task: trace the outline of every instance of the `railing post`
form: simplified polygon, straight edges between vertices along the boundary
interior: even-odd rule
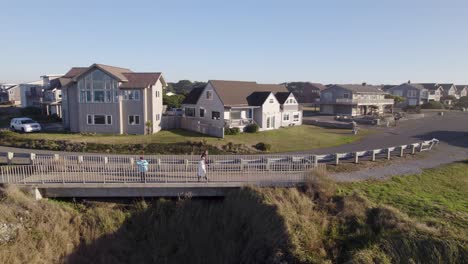
[[[12,164],[14,156],[14,153],[12,152],[7,152],[7,164],[10,165]]]
[[[244,160],[242,159],[240,159],[240,171],[244,171]]]
[[[5,180],[4,175],[4,171],[3,167],[0,167],[0,172],[2,180],[2,183],[6,183]]]
[[[335,153],[335,165],[338,165],[339,163],[339,158],[340,160],[339,153]]]
[[[313,158],[314,167],[318,167],[318,156],[316,155],[314,155]]]
[[[78,156],[77,158],[77,162],[78,164],[82,164],[83,162],[83,156]]]
[[[376,150],[372,150],[372,159],[370,160],[375,161],[376,159]]]
[[[270,160],[271,159],[267,158],[266,165],[266,170],[269,171],[270,171]]]
[[[188,171],[189,165],[189,161],[190,160],[186,159],[184,160],[185,170],[186,171]]]
[[[130,165],[133,166],[135,162],[134,159],[135,158],[130,158],[129,162],[130,160]]]
[[[403,157],[404,155],[404,150],[405,146],[400,146],[400,155],[398,156]]]
[[[416,151],[416,145],[414,144],[412,144],[412,153],[410,154],[414,155]]]
[[[54,154],[53,156],[53,160],[56,161],[58,161],[60,157],[59,154]]]
[[[420,145],[419,152],[422,152],[423,150],[423,148],[424,142],[421,142]]]
[[[30,163],[30,165],[34,165],[36,157],[36,154],[34,153],[30,153],[30,159],[29,157]]]
[[[390,160],[391,156],[391,152],[390,148],[387,148],[387,159]]]
[[[357,164],[359,163],[359,154],[360,153],[356,152],[354,154],[354,163]]]

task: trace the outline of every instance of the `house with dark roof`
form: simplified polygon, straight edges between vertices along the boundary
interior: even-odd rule
[[[381,90],[381,86],[368,85],[364,83],[361,85],[329,85],[328,88],[322,91],[320,99],[320,112],[323,114],[335,115],[339,114],[341,115],[358,116],[384,112],[386,108],[392,108],[394,101],[393,99],[385,99],[385,92]]]
[[[60,78],[60,82],[62,93],[62,119],[65,128],[73,132],[86,132],[120,134],[138,134],[157,133],[161,128],[161,120],[163,107],[162,100],[162,92],[166,83],[160,72],[134,72],[129,69],[99,64],[94,64],[88,67],[75,67],[69,70],[65,75]],[[151,124],[148,130],[147,124]]]
[[[230,128],[237,127],[241,129],[250,124],[257,123],[261,131],[275,129],[283,126],[302,125],[302,112],[295,97],[284,85],[270,84],[259,84],[255,82],[233,81],[211,80],[204,88],[196,88],[191,91],[182,103],[184,111],[184,118],[195,120],[201,125],[218,127],[219,128]]]
[[[322,91],[327,88],[325,85],[319,83],[305,82],[292,82],[286,84],[289,91],[293,93],[297,100],[300,104],[317,104],[320,97],[321,91]]]
[[[403,98],[407,99],[403,102],[398,104],[397,107],[412,106],[417,106],[432,101],[440,101],[442,94],[442,87],[435,83],[414,83],[408,82],[391,88],[386,91],[395,96],[405,97]]]
[[[456,98],[458,99],[465,96],[468,96],[468,85],[456,85],[456,90],[457,88],[456,94]]]
[[[442,96],[452,96],[456,98],[457,96],[457,90],[456,86],[452,83],[439,83],[438,85],[442,90]]]

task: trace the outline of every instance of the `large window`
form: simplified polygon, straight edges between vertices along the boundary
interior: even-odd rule
[[[131,125],[139,125],[140,123],[140,117],[137,115],[129,115],[128,118],[128,124]]]
[[[234,120],[238,120],[241,119],[241,112],[239,111],[234,111],[230,113],[230,118]]]
[[[90,125],[112,125],[112,116],[110,115],[87,115],[87,124]]]
[[[140,99],[140,91],[138,90],[123,90],[122,92],[123,100],[135,101],[139,101]]]
[[[289,113],[285,113],[283,116],[283,120],[285,121],[289,121]]]
[[[195,108],[191,108],[187,107],[185,109],[185,116],[194,117],[195,115]]]
[[[408,90],[407,93],[407,97],[416,97],[417,95],[417,90]]]
[[[212,119],[215,120],[220,120],[220,112],[216,111],[212,111]]]
[[[86,75],[84,78],[83,78],[78,81],[78,88],[80,92],[79,101],[82,103],[96,102],[99,103],[107,103],[118,102],[117,91],[118,82],[114,80],[100,70],[96,70]],[[112,94],[116,95],[113,98]]]
[[[299,122],[300,117],[300,113],[294,113],[293,116],[293,121],[297,122],[298,120]]]
[[[205,115],[205,109],[204,108],[200,108],[199,111],[199,117],[203,118]]]
[[[211,100],[212,98],[212,91],[206,91],[206,99]]]

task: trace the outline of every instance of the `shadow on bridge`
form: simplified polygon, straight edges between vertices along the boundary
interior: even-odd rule
[[[67,257],[66,263],[298,263],[289,251],[292,247],[283,218],[278,215],[277,210],[274,206],[263,203],[258,193],[248,188],[232,192],[223,200],[199,200],[185,199],[177,201],[159,200],[147,206],[140,206],[123,224],[115,233],[102,236],[90,244],[83,242],[74,253]]]

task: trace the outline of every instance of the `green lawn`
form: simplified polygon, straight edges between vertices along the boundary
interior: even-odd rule
[[[88,142],[108,144],[137,144],[160,143],[174,143],[190,141],[199,141],[206,140],[208,144],[221,146],[231,142],[235,144],[244,144],[248,146],[252,146],[259,142],[270,143],[272,147],[271,152],[297,151],[334,146],[353,142],[370,133],[364,129],[358,136],[353,136],[349,130],[331,129],[322,128],[304,125],[304,126],[291,127],[270,131],[254,133],[242,133],[238,135],[229,135],[222,139],[215,138],[188,131],[182,130],[161,131],[153,135],[86,135],[66,133],[46,133],[24,134],[17,136],[34,139],[63,140],[69,140],[75,142]]]
[[[434,221],[442,225],[452,225],[456,227],[465,230],[465,236],[468,229],[468,161],[443,166],[433,169],[424,170],[423,174],[394,177],[385,181],[370,181],[348,184],[344,184],[346,192],[353,191],[357,191],[362,193],[372,201],[379,204],[386,204],[397,208],[411,216],[429,223]]]

